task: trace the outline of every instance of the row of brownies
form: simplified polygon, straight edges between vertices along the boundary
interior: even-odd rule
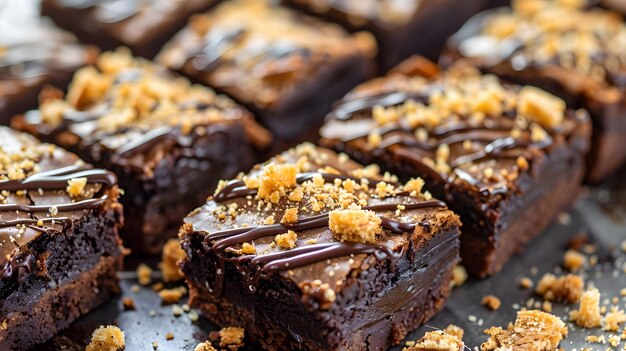
[[[473,18],[452,40],[441,60],[444,69],[418,56],[405,60],[384,76],[358,86],[336,103],[319,132],[319,148],[306,143],[274,157],[233,180],[219,183],[262,159],[275,139],[293,142],[315,128],[319,105],[329,105],[339,92],[325,93],[346,83],[344,89],[365,78],[366,57],[374,53],[375,41],[345,34],[334,39],[337,30],[309,24],[292,11],[259,2],[232,1],[218,6],[209,15],[197,17],[158,54],[157,61],[234,97],[239,103],[122,50],[104,53],[76,73],[67,93],[51,88],[43,90],[39,109],[13,118],[11,127],[34,134],[49,145],[9,128],[0,128],[1,193],[0,218],[2,320],[0,347],[23,349],[44,341],[117,291],[115,274],[125,253],[117,233],[136,252],[158,253],[164,240],[175,235],[187,214],[209,197],[206,204],[187,215],[179,235],[187,257],[180,265],[190,286],[191,303],[218,325],[240,325],[265,349],[350,349],[351,345],[369,345],[370,349],[386,349],[440,310],[450,292],[450,274],[460,258],[473,275],[483,277],[498,272],[514,252],[545,229],[558,213],[572,204],[583,180],[598,181],[620,166],[623,150],[617,146],[626,102],[623,79],[625,30],[620,18],[603,10],[577,8],[569,2],[518,1],[512,10],[499,9]],[[257,123],[248,110],[252,110],[269,131]],[[69,150],[97,169],[53,144]],[[76,291],[83,291],[80,302],[73,297]]]

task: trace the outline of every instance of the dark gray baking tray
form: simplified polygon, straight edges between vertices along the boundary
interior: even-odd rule
[[[526,248],[525,252],[511,260],[502,272],[485,280],[470,280],[461,287],[454,290],[444,310],[420,329],[410,334],[407,340],[415,340],[432,328],[444,328],[451,323],[462,327],[465,331],[464,342],[472,349],[487,339],[482,331],[490,326],[505,326],[515,319],[516,305],[523,306],[533,295],[532,290],[523,290],[518,287],[517,278],[527,275],[535,281],[545,273],[558,269],[569,240],[581,233],[587,233],[590,241],[598,246],[598,264],[585,272],[586,281],[591,282],[603,292],[603,299],[619,296],[620,290],[626,287],[626,255],[619,250],[621,241],[626,239],[626,171],[612,180],[602,186],[585,189],[580,199],[568,214],[563,214],[555,224],[539,238]],[[158,350],[193,350],[196,344],[207,339],[209,331],[218,329],[202,318],[193,324],[186,313],[177,318],[173,316],[172,306],[161,306],[159,296],[149,288],[143,288],[137,293],[131,292],[131,286],[136,285],[133,271],[123,272],[122,288],[124,296],[130,296],[135,300],[136,311],[123,311],[120,296],[79,320],[49,343],[41,347],[42,350],[83,350],[93,330],[103,324],[116,324],[126,332],[126,350],[153,350],[152,342],[158,342]],[[588,334],[600,335],[600,330],[582,330],[569,324],[570,335],[560,344],[567,350],[584,347],[606,350],[607,345],[590,345],[583,341]],[[502,307],[496,312],[491,312],[480,304],[482,297],[488,294],[497,295],[502,301]],[[570,307],[554,303],[554,313],[565,318]],[[174,340],[167,341],[165,336],[168,332],[174,334]],[[620,304],[624,307],[625,300],[620,297]]]

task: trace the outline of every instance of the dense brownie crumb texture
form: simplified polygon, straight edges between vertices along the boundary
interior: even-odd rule
[[[371,61],[376,53],[376,44],[369,33],[348,34],[337,25],[320,21],[266,0],[238,0],[222,3],[210,12],[193,16],[188,26],[180,32],[168,43],[157,57],[157,62],[228,94],[257,114],[258,118],[281,140],[300,142],[320,125],[323,115],[330,109],[330,104],[357,83],[369,78]]]
[[[42,94],[40,108],[13,119],[12,125],[75,152],[88,161],[114,171],[119,177],[126,194],[123,198],[128,221],[124,229],[124,239],[131,249],[157,254],[166,238],[174,236],[183,217],[191,210],[202,203],[220,178],[231,176],[257,162],[256,153],[272,140],[268,132],[256,124],[250,114],[227,97],[215,93],[211,90],[170,74],[165,68],[131,56],[126,50],[104,53],[98,58],[97,65],[83,68],[77,72],[65,97],[57,91],[49,90]]]
[[[50,338],[59,330],[66,327],[75,319],[106,300],[117,288],[115,272],[120,265],[123,251],[117,232],[123,221],[121,205],[116,201],[119,195],[116,176],[111,172],[93,168],[72,154],[52,145],[40,143],[30,135],[15,132],[5,127],[0,127],[0,294],[2,301],[0,308],[0,349],[24,349]],[[79,299],[74,294],[83,295]]]
[[[59,30],[48,19],[40,18],[30,3],[23,4],[19,2],[8,6],[4,6],[0,12],[0,30],[3,34],[0,38],[0,124],[8,125],[10,118],[14,115],[36,107],[40,89],[46,84],[54,84],[64,89],[69,82],[74,71],[82,66],[93,62],[97,51],[92,48],[86,48],[80,45],[72,34]]]
[[[626,127],[622,118],[626,110],[626,81],[623,76],[626,65],[626,28],[623,17],[616,13],[589,6],[587,1],[571,1],[521,0],[513,2],[512,9],[501,9],[479,15],[467,23],[450,41],[450,52],[442,56],[442,64],[446,64],[455,57],[465,57],[481,68],[516,82],[538,86],[564,98],[570,107],[583,107],[589,110],[594,120],[595,139],[590,158],[589,180],[596,182],[615,172],[626,159],[621,143]],[[620,133],[613,141],[611,133]]]
[[[462,255],[468,270],[475,275],[482,276],[497,272],[514,252],[544,229],[561,208],[570,206],[580,185],[590,130],[587,112],[568,110],[563,100],[537,88],[507,85],[493,75],[484,75],[463,61],[441,72],[435,65],[417,56],[405,61],[388,75],[360,85],[338,103],[321,130],[321,144],[343,151],[365,163],[374,162],[402,177],[422,176],[435,196],[447,200],[452,209],[460,215],[463,222]],[[541,201],[551,202],[542,218],[530,213],[530,200],[541,196],[554,196]],[[559,175],[559,168],[568,173],[568,178],[553,186],[545,186]],[[529,217],[521,222],[514,219],[521,215]]]
[[[278,156],[239,179],[221,183],[214,197],[204,206],[191,213],[181,231],[182,245],[188,256],[181,265],[190,285],[192,306],[199,307],[209,319],[221,325],[235,324],[245,327],[252,339],[269,349],[321,349],[350,349],[369,342],[375,350],[399,342],[405,335],[441,308],[450,288],[451,271],[458,259],[458,217],[445,208],[445,204],[422,191],[423,181],[415,178],[403,185],[398,183],[397,178],[388,174],[381,175],[377,166],[362,167],[342,155],[307,144],[303,144]],[[390,300],[386,296],[404,296],[411,308]],[[344,314],[353,298],[358,306],[351,316]],[[416,286],[395,285],[396,278]],[[277,325],[284,323],[291,333]],[[366,290],[355,289],[362,284]]]

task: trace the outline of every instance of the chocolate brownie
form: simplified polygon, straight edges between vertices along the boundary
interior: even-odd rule
[[[339,23],[350,30],[366,30],[374,34],[380,48],[378,52],[378,60],[381,71],[386,71],[413,54],[420,54],[433,60],[437,58],[447,39],[463,25],[465,21],[477,13],[485,9],[487,0],[473,0],[467,1],[449,0],[429,1],[407,0],[282,0],[287,4],[311,14]]]
[[[626,136],[626,56],[626,26],[618,14],[595,8],[579,8],[573,5],[584,5],[586,2],[573,2],[538,0],[513,2],[513,9],[501,9],[481,14],[467,23],[449,42],[450,49],[441,60],[443,66],[460,57],[466,58],[482,70],[499,75],[503,78],[520,84],[537,86],[562,98],[573,108],[583,107],[589,111],[593,122],[593,138],[588,160],[587,181],[594,183],[605,178],[619,168],[626,159],[626,150],[623,146],[623,141]]]
[[[339,98],[355,85],[367,79],[371,75],[376,47],[372,37],[364,32],[350,35],[336,25],[322,22],[283,7],[273,5],[267,0],[237,0],[223,3],[207,13],[193,17],[187,27],[173,38],[158,56],[157,61],[198,81],[228,94],[255,113],[262,124],[272,131],[279,141],[295,143],[300,142],[312,131],[316,131],[321,124],[333,101]]]
[[[116,272],[121,266],[124,251],[117,231],[123,222],[122,207],[118,201],[117,177],[111,172],[93,168],[70,153],[52,145],[41,143],[32,136],[0,126],[0,350],[24,350],[49,339],[57,332],[105,301],[118,290]]]
[[[207,10],[219,0],[71,0],[41,0],[41,13],[51,18],[61,27],[73,32],[81,41],[96,45],[106,50],[113,50],[120,46],[130,47],[134,54],[148,58],[154,57],[163,44],[182,28],[193,13]]]
[[[363,167],[343,156],[305,143],[272,159],[269,163],[256,167],[246,175],[221,184],[214,196],[187,217],[179,235],[186,254],[181,266],[190,288],[190,303],[201,310],[207,318],[221,326],[243,326],[248,338],[268,350],[384,350],[401,341],[407,334],[440,310],[449,294],[452,271],[458,261],[460,220],[443,203],[422,192],[423,180],[415,178],[403,185],[390,175],[381,176],[376,166]]]
[[[116,173],[125,192],[121,200],[124,205],[127,222],[121,234],[127,246],[136,251],[157,254],[167,238],[175,237],[182,220],[189,211],[203,203],[220,179],[232,176],[258,162],[256,153],[270,141],[271,135],[255,123],[249,112],[224,96],[216,94],[208,88],[190,84],[186,79],[172,75],[165,68],[133,57],[125,49],[101,54],[95,67],[87,67],[78,71],[65,98],[50,93],[37,110],[15,118],[12,123],[16,128],[26,130],[49,142],[57,144],[74,152],[86,160]]]
[[[8,125],[11,117],[36,107],[39,94],[43,85],[50,84],[65,89],[75,71],[80,67],[93,62],[97,54],[97,50],[81,46],[71,34],[60,30],[46,19],[39,18],[36,10],[27,3],[15,2],[8,6],[4,6],[0,12],[0,80],[0,125]]]
[[[422,176],[433,195],[446,200],[449,207],[460,215],[462,223],[461,252],[463,264],[473,274],[481,277],[498,272],[513,253],[520,250],[529,240],[542,232],[560,212],[570,206],[577,194],[584,171],[584,155],[587,151],[590,125],[585,111],[566,110],[564,101],[537,88],[507,85],[492,75],[481,75],[478,70],[463,62],[457,63],[447,71],[439,72],[436,65],[420,57],[415,57],[404,62],[388,75],[361,85],[339,102],[321,131],[321,144],[344,152],[365,163],[374,162],[404,178]]]

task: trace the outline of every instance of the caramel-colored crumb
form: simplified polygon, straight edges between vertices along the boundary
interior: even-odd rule
[[[461,340],[454,336],[446,333],[445,331],[433,331],[425,333],[423,337],[414,344],[413,346],[404,348],[403,351],[460,351],[464,349],[464,344]]]
[[[108,325],[110,326],[101,326],[95,330],[92,334],[91,341],[87,346],[85,350],[88,351],[114,351],[123,350],[125,346],[124,332],[116,326]]]
[[[197,345],[194,349],[194,351],[216,351],[218,350],[214,348],[208,340]]]
[[[518,111],[521,115],[525,116],[547,128],[554,128],[560,125],[564,117],[564,113],[566,108],[565,102],[561,99],[540,89],[529,86],[525,86],[520,91],[518,99]]]
[[[346,210],[334,210],[329,213],[329,227],[337,240],[343,241],[363,243],[370,243],[376,241],[376,235],[382,232],[381,224],[382,220],[373,211],[357,209],[348,209]]]
[[[173,340],[174,338],[174,337],[173,333],[169,332],[165,335],[166,340]]]
[[[171,289],[164,289],[158,292],[163,304],[171,304],[178,303],[183,296],[187,292],[183,289],[179,288],[175,288]]]
[[[243,341],[244,337],[244,329],[239,327],[226,327],[219,330],[220,342],[220,347],[227,348],[231,350],[236,350],[239,348],[245,346]]]
[[[280,234],[275,236],[275,241],[278,246],[283,249],[291,249],[295,248],[296,244],[297,237],[297,233],[291,230],[288,230],[288,232],[284,234]]]
[[[162,260],[160,264],[160,268],[162,273],[162,277],[163,281],[167,283],[174,282],[181,280],[183,276],[178,267],[177,262],[185,257],[185,252],[181,249],[180,243],[178,239],[169,239],[163,246],[162,256]]]
[[[540,280],[537,285],[535,292],[540,295],[546,300],[551,301],[561,301],[571,303],[578,301],[584,289],[584,281],[580,276],[569,274],[565,276],[559,277],[549,273],[546,273]]]
[[[468,274],[465,268],[461,265],[457,265],[453,270],[452,282],[452,286],[455,287],[459,287],[464,284],[468,277]]]
[[[600,299],[601,295],[599,291],[594,288],[583,293],[580,299],[580,305],[579,309],[570,312],[570,316],[571,320],[576,322],[576,324],[584,328],[595,328],[601,326],[602,317],[600,310]]]
[[[626,313],[622,310],[617,308],[613,308],[610,312],[608,312],[602,320],[601,324],[603,330],[610,331],[618,331],[621,325],[626,322]]]
[[[487,307],[493,311],[494,311],[499,309],[501,305],[501,301],[498,297],[491,295],[486,295],[488,296],[484,296],[480,303]]]
[[[563,264],[566,269],[571,272],[575,272],[581,269],[585,265],[586,261],[586,257],[578,251],[572,250],[571,249],[566,252],[564,256],[564,260]]]
[[[452,336],[458,339],[458,340],[462,340],[462,339],[464,335],[464,331],[461,327],[451,324],[450,323],[443,331],[447,334]]]
[[[241,249],[243,254],[252,255],[252,254],[256,254],[256,248],[253,243],[243,243]]]
[[[481,345],[481,351],[520,350],[556,350],[560,342],[567,333],[567,328],[565,324],[559,317],[537,310],[528,310],[518,312],[514,325],[511,325],[505,330],[499,327],[491,327],[484,332],[490,336],[488,340]]]
[[[299,169],[294,165],[287,164],[283,165],[279,165],[271,163],[264,167],[263,172],[258,190],[258,197],[266,201],[277,203],[281,197],[286,195],[286,190],[296,185],[296,177]]]
[[[133,299],[129,297],[124,297],[122,300],[122,304],[124,308],[124,310],[134,310],[135,308],[134,299]]]
[[[83,192],[87,184],[87,178],[85,177],[82,177],[78,178],[73,178],[69,180],[68,179],[68,184],[66,188],[67,193],[72,197],[77,197],[83,194]]]
[[[147,285],[151,283],[152,270],[150,267],[145,264],[140,264],[137,269],[136,272],[138,277],[138,281],[140,285],[146,286]]]
[[[287,208],[281,220],[281,224],[293,224],[298,222],[298,208],[297,207],[293,208]]]
[[[526,277],[521,277],[519,281],[519,286],[523,289],[528,289],[533,287],[534,285],[533,281],[530,278]]]

